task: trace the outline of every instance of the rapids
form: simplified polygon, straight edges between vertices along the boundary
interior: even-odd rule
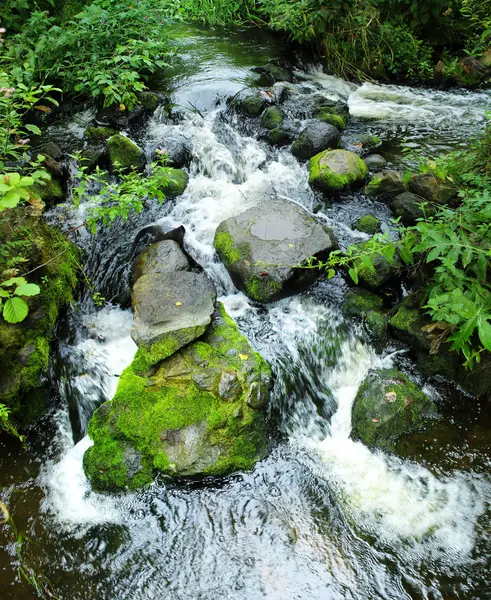
[[[337,308],[345,286],[340,276],[301,295],[259,309],[237,291],[213,249],[214,230],[222,220],[277,196],[299,203],[334,230],[342,246],[367,237],[351,229],[351,223],[368,208],[390,228],[390,214],[385,206],[354,193],[329,207],[309,189],[306,169],[286,149],[274,150],[242,128],[227,111],[225,100],[247,84],[251,76],[250,68],[288,52],[275,38],[238,32],[224,36],[187,27],[175,45],[181,64],[166,85],[181,119],[166,119],[158,110],[137,136],[148,156],[164,142],[169,131],[181,133],[192,141],[189,188],[175,202],[150,206],[142,214],[92,236],[81,227],[73,239],[86,251],[86,268],[94,287],[108,299],[118,298],[128,270],[129,252],[136,230],[154,221],[170,228],[185,225],[187,250],[207,271],[228,311],[252,344],[271,364],[277,377],[270,410],[279,424],[279,439],[271,454],[250,473],[239,473],[224,480],[176,485],[159,478],[148,490],[111,497],[92,492],[82,470],[82,454],[92,444],[85,431],[94,408],[114,394],[119,376],[137,350],[130,336],[132,313],[113,302],[98,310],[86,289],[58,329],[57,349],[49,384],[55,400],[53,410],[29,435],[27,450],[9,442],[0,449],[0,498],[9,505],[17,523],[36,547],[35,564],[51,581],[61,598],[72,600],[134,600],[160,598],[182,600],[255,599],[286,600],[489,598],[491,535],[489,527],[491,488],[489,476],[491,453],[463,444],[450,464],[425,464],[384,455],[350,439],[352,402],[367,371],[374,366],[403,365],[417,377],[402,347],[389,347],[380,355],[369,345],[364,330],[344,321]],[[462,145],[482,127],[484,111],[491,103],[489,92],[436,91],[395,86],[347,83],[298,61],[299,87],[305,94],[321,93],[348,101],[352,119],[343,139],[349,144],[362,132],[380,134],[387,143],[387,154],[395,166],[405,158],[391,149],[391,142],[405,140],[432,154]],[[0,598],[32,599],[36,592],[15,578],[15,547],[0,540]],[[51,134],[61,145],[76,147],[94,114],[89,108],[51,129]],[[78,208],[52,208],[51,220],[62,216],[67,230],[82,224],[90,197]],[[443,386],[425,389],[437,399],[450,392]],[[474,427],[473,415],[461,427]],[[318,414],[319,402],[325,407],[324,417]]]

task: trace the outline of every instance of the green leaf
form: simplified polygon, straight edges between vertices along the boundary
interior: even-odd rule
[[[26,124],[25,127],[25,129],[36,135],[40,136],[42,133],[39,127],[36,126],[31,124]]]
[[[0,282],[0,286],[5,287],[16,286],[20,286],[28,283],[27,282],[26,279],[22,277],[13,277],[1,283]]]
[[[9,298],[10,297],[10,293],[6,290],[0,288],[0,299],[1,297],[5,298]]]
[[[478,321],[478,333],[480,341],[487,350],[491,351],[491,325],[488,321],[484,315],[480,315]]]
[[[38,285],[31,283],[25,283],[16,288],[15,295],[20,296],[34,296],[40,294],[40,288]]]
[[[349,270],[349,274],[351,278],[354,282],[356,284],[358,284],[359,280],[358,277],[358,271],[354,268],[350,268]]]
[[[17,323],[23,321],[27,317],[29,310],[27,303],[21,298],[17,297],[14,297],[7,300],[3,308],[3,316],[5,320],[9,323]]]

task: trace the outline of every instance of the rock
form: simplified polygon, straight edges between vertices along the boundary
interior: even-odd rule
[[[366,165],[370,171],[379,171],[383,169],[387,166],[387,162],[385,158],[378,154],[372,154],[363,159]]]
[[[437,177],[431,172],[414,175],[409,181],[408,186],[409,191],[429,201],[437,204],[446,205],[456,198],[458,193],[457,189],[452,183],[443,181]]]
[[[295,135],[293,131],[285,127],[279,127],[273,129],[269,131],[268,136],[268,141],[271,145],[278,146],[282,146],[289,145],[293,140]]]
[[[44,154],[45,160],[44,158],[43,164],[44,168],[54,177],[60,181],[60,182],[64,180],[65,176],[65,172],[62,164],[51,157]]]
[[[368,169],[360,157],[354,153],[344,150],[328,150],[318,154],[311,159],[309,163],[309,183],[314,187],[326,193],[338,192],[361,187],[368,174]]]
[[[292,147],[292,153],[298,158],[302,160],[306,160],[311,158],[324,150],[337,147],[340,139],[340,131],[328,123],[324,123],[321,121],[311,121],[302,129]]]
[[[153,364],[168,357],[179,349],[202,335],[210,322],[216,298],[216,291],[213,284],[204,273],[196,273],[185,271],[174,271],[172,272],[159,272],[141,276],[134,285],[132,291],[132,305],[135,313],[132,337],[138,346],[139,364],[143,365],[140,370],[145,370],[147,364]]]
[[[425,199],[410,192],[404,192],[393,199],[390,205],[395,216],[400,218],[401,222],[405,225],[411,226],[416,224],[417,220],[425,217],[425,212],[420,206],[421,203],[426,203]],[[434,212],[430,207],[426,207],[426,216]]]
[[[270,62],[263,66],[253,68],[252,71],[259,73],[261,77],[259,81],[260,85],[272,85],[276,82],[286,81],[287,82],[292,83],[294,79],[293,74],[289,69]]]
[[[250,90],[248,89],[238,94],[232,101],[232,106],[241,113],[248,117],[259,117],[265,108],[272,102],[272,98],[264,91],[260,90]]]
[[[40,181],[35,183],[31,188],[31,191],[38,195],[41,199],[44,202],[48,205],[53,205],[62,202],[64,199],[64,193],[63,186],[59,179],[58,179],[53,176],[48,176],[49,178],[44,178]]]
[[[104,143],[111,137],[118,134],[118,130],[112,128],[106,127],[88,127],[84,133],[84,137],[88,140],[97,143]]]
[[[367,185],[365,190],[368,195],[378,195],[392,197],[400,194],[406,191],[403,182],[402,173],[392,170],[385,170],[373,177]]]
[[[343,116],[335,113],[333,109],[327,108],[320,108],[314,112],[313,116],[317,119],[321,121],[329,124],[335,127],[340,131],[342,131],[346,128],[346,124],[347,119]]]
[[[381,231],[381,220],[371,214],[367,214],[357,220],[353,225],[358,231],[372,235],[373,235]]]
[[[296,268],[298,264],[303,263],[311,256],[326,257],[336,244],[333,234],[319,223],[302,208],[291,202],[277,199],[267,205],[254,207],[221,223],[217,229],[214,244],[217,251],[237,286],[252,299],[261,302],[269,302],[288,295],[308,286],[321,273],[317,270]]]
[[[398,442],[403,436],[423,430],[434,424],[438,417],[438,413],[434,404],[427,395],[422,392],[419,386],[409,380],[405,374],[395,369],[381,369],[370,372],[358,390],[352,409],[352,435],[354,439],[359,439],[370,448],[377,448],[387,451],[396,451]]]
[[[115,170],[121,169],[126,170],[132,169],[143,170],[145,162],[145,157],[144,153],[136,144],[126,137],[120,134],[118,134],[108,138],[107,145],[111,167]]]
[[[86,168],[88,173],[92,172],[97,166],[101,166],[107,163],[107,148],[95,145],[84,149],[80,154],[81,160],[81,164]]]
[[[114,399],[102,405],[94,414],[90,422],[88,433],[95,443],[84,455],[84,469],[94,488],[113,491],[138,488],[151,482],[155,472],[162,472],[172,477],[214,475],[223,475],[240,470],[248,470],[267,453],[268,439],[263,408],[267,403],[272,383],[271,371],[268,365],[251,347],[221,306],[210,327],[200,341],[195,342],[163,361],[152,365],[149,371],[141,374],[137,356],[134,363],[123,372]]]
[[[414,300],[410,295],[406,300],[399,304],[395,313],[390,320],[390,324],[393,335],[398,339],[418,350],[424,350],[429,351],[431,346],[431,335],[423,329],[426,326],[430,323],[423,315],[417,307],[413,306]]]
[[[321,118],[320,114],[334,114],[342,117],[345,123],[346,123],[350,115],[348,104],[341,101],[332,100],[320,94],[313,97],[312,106],[313,114],[315,118]]]
[[[381,297],[362,288],[355,288],[348,291],[345,296],[341,307],[341,311],[344,317],[349,320],[354,319],[362,320],[366,324],[369,331],[376,341],[385,343],[387,339],[388,322],[388,318],[383,312],[383,301]]]
[[[171,167],[178,168],[182,168],[189,165],[191,158],[191,146],[189,141],[184,135],[177,134],[166,137],[161,146],[154,153],[154,158],[156,154],[167,154],[167,159],[166,164]]]
[[[284,119],[284,115],[282,111],[276,107],[273,106],[266,109],[263,114],[261,118],[261,126],[266,129],[272,130],[280,126]]]
[[[399,261],[396,256],[393,263],[380,254],[374,254],[369,256],[369,265],[362,263],[361,259],[357,259],[354,263],[358,270],[358,277],[361,285],[370,289],[377,289],[389,281],[395,274],[400,265]],[[366,246],[366,242],[356,244],[356,246],[362,253]]]
[[[169,272],[186,271],[190,269],[188,260],[182,251],[178,243],[173,240],[164,240],[148,246],[138,257],[134,265],[132,275],[132,281],[135,282],[140,276]]]
[[[382,144],[381,138],[375,135],[367,134],[368,135],[363,135],[359,138],[358,145],[361,145],[362,148],[367,151],[372,151],[376,148],[380,147]]]
[[[169,167],[167,170],[168,178],[166,183],[159,188],[164,192],[165,196],[169,198],[173,198],[182,195],[187,187],[189,179],[188,174],[184,170],[180,169],[176,169]]]
[[[145,246],[166,240],[173,240],[178,244],[181,250],[183,249],[185,230],[184,226],[180,226],[171,230],[169,230],[157,222],[146,226],[138,231],[138,232],[134,239],[129,256],[133,256],[134,252],[138,249],[142,252]]]
[[[62,150],[59,147],[56,143],[50,141],[43,144],[43,145],[38,148],[37,152],[46,156],[49,156],[58,161],[62,158],[63,154]]]
[[[150,112],[154,112],[160,104],[160,99],[158,95],[152,92],[145,91],[147,92],[142,92],[138,95],[138,99],[139,103],[143,109]]]
[[[491,69],[491,48],[488,48],[482,55],[479,61],[483,66],[489,69]]]

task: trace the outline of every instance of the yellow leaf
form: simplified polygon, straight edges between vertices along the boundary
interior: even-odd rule
[[[182,307],[182,303],[180,302],[176,302],[176,304],[175,302],[176,306],[180,307],[181,305]]]
[[[125,105],[121,103],[119,106],[120,111],[123,112],[126,110],[126,106]]]
[[[239,353],[239,356],[240,360],[246,360],[250,357],[246,354],[243,354]]]

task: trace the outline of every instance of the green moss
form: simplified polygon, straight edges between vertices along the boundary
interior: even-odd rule
[[[418,349],[429,349],[430,345],[429,339],[422,329],[423,326],[428,324],[424,319],[420,311],[416,308],[412,308],[404,302],[399,305],[397,310],[390,320],[390,325],[396,336],[406,343]]]
[[[279,294],[282,289],[282,284],[268,277],[261,277],[254,275],[245,282],[246,293],[250,298],[259,302],[266,302],[271,300],[271,298]]]
[[[39,407],[44,405],[44,395],[32,393],[42,385],[42,377],[48,370],[50,346],[54,326],[58,318],[61,308],[72,301],[72,296],[77,280],[79,253],[77,248],[55,229],[48,226],[41,218],[26,217],[20,208],[11,212],[11,221],[4,227],[0,223],[0,235],[4,235],[7,242],[14,243],[19,237],[25,244],[23,250],[28,261],[25,265],[26,270],[42,265],[33,275],[30,281],[40,284],[41,294],[28,299],[30,310],[28,318],[20,324],[11,325],[4,321],[0,322],[0,401],[12,410],[12,419],[19,420],[22,416],[22,423],[27,425],[26,415],[39,415]],[[0,272],[6,265],[0,259]],[[36,405],[35,409],[29,408],[31,403]]]
[[[292,142],[293,138],[292,132],[288,130],[281,127],[277,127],[269,131],[268,136],[268,142],[272,145],[282,146],[287,145]]]
[[[380,185],[383,180],[381,177],[372,177],[372,178],[369,182],[365,187],[365,193],[372,196],[377,195],[379,192]]]
[[[322,121],[330,124],[342,131],[346,128],[346,121],[344,117],[333,112],[333,109],[325,108],[321,108],[313,114],[318,119]]]
[[[84,134],[87,139],[91,141],[98,142],[104,142],[111,137],[120,133],[116,130],[111,128],[105,127],[90,127],[85,130]]]
[[[333,192],[347,190],[362,184],[368,173],[368,168],[360,157],[353,153],[343,150],[326,150],[311,158],[309,162],[309,183],[324,192]]]
[[[151,481],[153,469],[171,474],[188,474],[186,463],[174,464],[169,453],[177,451],[178,461],[181,453],[195,453],[192,464],[203,461],[203,474],[224,474],[235,470],[251,468],[256,460],[265,454],[266,443],[264,415],[247,404],[248,391],[252,378],[263,386],[272,377],[269,365],[252,349],[221,305],[214,325],[199,342],[195,342],[158,364],[150,371],[143,373],[136,368],[137,360],[122,373],[115,398],[97,411],[89,424],[89,434],[95,444],[84,456],[84,469],[97,488],[110,490],[130,487],[134,484],[136,474],[141,471],[141,482]],[[218,392],[223,373],[234,374],[238,383],[232,396],[222,400]],[[192,426],[204,437],[199,440],[193,432],[191,447],[185,446],[186,432]],[[136,463],[135,452],[142,468],[130,469]]]
[[[421,391],[420,387],[408,379],[406,375],[399,371],[383,369],[369,374],[360,387],[356,397],[352,412],[353,436],[372,448],[376,447],[385,450],[394,450],[398,441],[402,436],[425,429],[431,420],[437,418],[437,412],[431,400]]]
[[[268,107],[264,112],[261,118],[261,126],[266,129],[271,130],[279,127],[284,120],[284,116],[281,110],[276,107]]]
[[[381,230],[381,220],[370,214],[367,214],[359,219],[355,224],[356,229],[360,231],[368,234],[373,235]]]
[[[364,135],[360,137],[360,141],[364,148],[368,149],[372,149],[377,147],[381,145],[383,143],[382,142],[381,138],[375,135]]]
[[[242,113],[247,116],[252,117],[258,117],[262,112],[266,105],[266,100],[264,96],[261,92],[257,91],[246,96],[247,97],[239,99],[239,108]]]
[[[114,169],[121,169],[125,170],[130,169],[142,169],[144,165],[144,153],[137,145],[126,137],[120,134],[116,134],[107,140],[107,145],[111,164]]]
[[[214,245],[221,259],[226,266],[231,266],[238,262],[241,258],[241,252],[234,244],[232,237],[228,232],[217,232],[214,241]]]
[[[153,111],[159,106],[160,102],[159,96],[157,94],[150,92],[143,92],[138,95],[139,104],[145,109]]]
[[[43,183],[36,183],[32,186],[31,190],[41,198],[45,202],[61,202],[64,198],[64,193],[62,184],[59,180],[52,176],[48,179],[43,179]]]
[[[355,260],[354,263],[358,271],[358,276],[360,284],[371,289],[377,289],[389,281],[394,275],[399,265],[397,258],[392,263],[382,255],[378,254],[371,254],[367,257],[364,257],[364,260],[360,259]],[[365,242],[356,245],[360,250],[362,253],[366,246]]]
[[[148,347],[143,345],[139,347],[132,364],[135,371],[142,372],[149,370],[153,366],[165,359],[173,355],[182,345],[176,337],[176,334],[168,334],[160,340]],[[189,336],[195,339],[201,336],[205,330],[204,326],[189,327],[184,331],[188,332],[190,329],[193,333]]]
[[[383,307],[383,301],[381,297],[361,288],[347,291],[341,309],[342,313],[348,320],[353,318],[363,320],[366,324],[370,333],[377,342],[385,342],[387,337],[388,319],[382,311]]]
[[[184,170],[168,167],[167,170],[168,180],[166,184],[162,187],[162,190],[167,197],[173,198],[179,196],[183,194],[188,184],[189,178],[188,174]]]

